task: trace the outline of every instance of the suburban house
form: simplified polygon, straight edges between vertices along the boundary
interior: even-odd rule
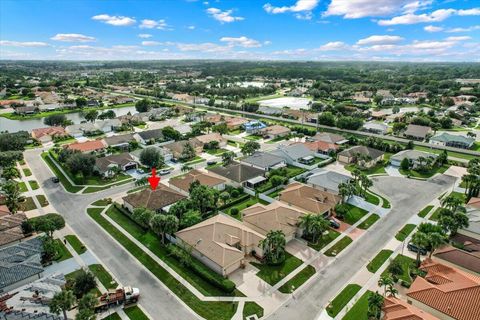
[[[84,123],[76,124],[75,124],[67,126],[65,130],[69,135],[75,137],[73,138],[78,138],[83,136],[86,135],[86,136],[95,134],[99,132],[98,128],[93,124],[89,122]]]
[[[114,176],[117,172],[116,170],[124,172],[128,170],[135,169],[137,168],[137,163],[129,153],[121,153],[99,158],[96,159],[95,170],[103,176],[106,177],[110,177]]]
[[[342,151],[338,153],[337,158],[338,161],[345,164],[356,163],[363,167],[369,168],[375,165],[384,158],[384,152],[379,150],[364,146],[354,146],[350,148]]]
[[[231,118],[230,118],[225,121],[226,124],[228,129],[231,130],[235,130],[240,128],[247,123],[248,123],[248,120],[243,118],[235,117]]]
[[[169,179],[169,184],[171,188],[188,195],[190,186],[194,181],[198,181],[201,185],[205,185],[216,189],[221,191],[225,189],[225,184],[226,180],[218,177],[212,174],[198,170],[192,170],[187,173],[183,175],[175,177]]]
[[[445,265],[458,268],[463,271],[471,273],[478,276],[480,273],[480,243],[474,243],[470,242],[462,249],[447,245],[434,251],[433,257],[440,262]]]
[[[169,150],[173,156],[173,159],[177,159],[175,160],[181,159],[183,151],[186,145],[189,144],[194,148],[195,154],[197,154],[201,153],[203,149],[203,145],[198,139],[194,138],[192,138],[192,139],[173,142],[165,145],[163,147]]]
[[[148,147],[142,149],[138,149],[134,151],[130,152],[130,154],[134,159],[135,161],[140,162],[140,156],[143,150],[147,149],[152,148],[156,149],[160,154],[163,157],[164,161],[171,161],[173,157],[173,155],[170,150],[163,147],[153,145],[151,146],[146,146]]]
[[[56,137],[62,137],[68,135],[63,127],[46,127],[48,128],[43,128],[33,129],[31,135],[32,137],[42,143],[46,143],[51,141]]]
[[[37,279],[41,278],[44,270],[41,263],[41,256],[43,252],[43,242],[39,236],[22,242],[1,248],[0,249],[0,293],[8,292],[26,284],[30,283]]]
[[[429,158],[430,158],[434,160],[439,156],[436,154],[434,154],[426,152],[415,150],[403,150],[394,155],[390,158],[390,163],[392,166],[399,167],[401,166],[401,163],[405,158],[408,159],[412,167],[414,168],[418,165],[419,161],[418,160]]]
[[[124,149],[124,150],[129,148],[130,142],[135,141],[136,141],[133,135],[134,134],[125,134],[121,135],[116,135],[109,137],[104,138],[105,143],[108,147]]]
[[[404,131],[404,136],[415,140],[424,140],[431,134],[432,130],[430,127],[411,124],[409,124],[405,132]]]
[[[162,129],[153,129],[155,130],[150,130],[138,132],[133,135],[134,137],[140,144],[145,145],[154,144],[155,142],[162,141],[164,138],[162,131]]]
[[[460,234],[474,239],[480,242],[480,197],[472,197],[469,201],[466,206],[466,212],[469,218],[469,226],[458,230],[458,234]]]
[[[251,188],[254,188],[267,180],[264,176],[265,171],[254,167],[243,164],[238,162],[233,161],[227,165],[210,168],[209,171],[219,176],[227,179],[227,184],[231,185],[235,187],[244,186]]]
[[[367,122],[369,123],[365,123],[362,127],[362,130],[365,131],[377,134],[385,135],[388,132],[389,126],[383,123],[373,122]]]
[[[219,143],[219,147],[225,147],[227,144],[227,139],[224,138],[220,133],[214,132],[212,133],[198,136],[194,137],[204,145],[208,144],[214,141],[216,141]]]
[[[341,135],[336,134],[332,133],[324,132],[322,133],[317,133],[315,136],[307,138],[307,141],[320,141],[325,142],[331,144],[341,145],[347,143],[349,139],[347,139]]]
[[[480,277],[472,275],[453,267],[448,266],[427,258],[421,264],[420,269],[426,272],[425,277],[417,276],[412,284],[406,293],[408,303],[412,305],[428,312],[441,319],[472,320],[476,320],[480,319],[480,287]]]
[[[242,163],[267,171],[271,169],[277,169],[286,166],[286,162],[284,158],[269,153],[261,152],[256,152],[252,155],[247,157],[240,160]]]
[[[402,300],[392,296],[384,297],[384,303],[382,308],[383,316],[382,320],[440,320],[440,319]]]
[[[17,212],[14,216],[10,211],[5,205],[0,205],[0,248],[6,245],[8,245],[21,240],[25,237],[21,227],[22,224],[27,218],[25,214],[21,212]]]
[[[149,209],[158,213],[163,212],[168,212],[169,208],[174,204],[179,201],[186,198],[186,196],[168,187],[161,183],[159,183],[158,187],[154,190],[149,188],[138,192],[132,193],[122,198],[123,200],[123,206],[130,212],[137,208],[144,208]]]
[[[122,125],[121,121],[118,119],[108,119],[104,120],[100,120],[95,122],[94,125],[95,126],[97,130],[101,131],[104,133],[106,133],[114,131],[121,127]]]
[[[288,136],[291,132],[292,131],[288,128],[283,126],[277,125],[273,125],[266,128],[260,130],[260,134],[265,138],[269,138],[274,139]]]
[[[475,139],[471,137],[467,137],[460,135],[455,135],[445,132],[430,138],[429,142],[432,143],[430,144],[445,146],[460,148],[468,149],[472,147],[475,141]]]
[[[253,254],[259,257],[264,256],[259,244],[265,237],[234,218],[223,214],[219,214],[190,227],[176,232],[177,245],[184,245],[192,249],[192,255],[202,262],[211,269],[221,275],[226,276],[245,265],[245,256]]]
[[[75,150],[84,153],[95,152],[99,152],[103,151],[106,147],[106,146],[103,140],[94,140],[90,141],[80,142],[70,144],[65,147],[71,150]]]
[[[18,106],[20,107],[16,107],[14,111],[15,114],[24,115],[33,114],[39,112],[39,108],[36,106]]]
[[[250,134],[255,134],[259,133],[262,129],[266,128],[268,126],[266,124],[258,120],[251,120],[243,125],[245,129],[246,132]]]
[[[277,148],[269,152],[272,154],[282,158],[286,161],[287,164],[294,165],[302,164],[307,165],[312,165],[315,161],[315,153],[304,145],[303,143],[294,143],[287,145],[281,145]]]
[[[279,201],[275,201],[275,202],[265,205],[258,203],[243,210],[242,211],[242,220],[245,225],[265,236],[272,230],[279,230],[283,231],[287,242],[293,239],[297,236],[301,236],[301,230],[298,229],[299,218],[308,213],[301,209],[293,206],[288,205]]]
[[[349,176],[338,172],[327,170],[321,170],[308,177],[307,184],[316,189],[338,195],[339,194],[339,190],[338,186],[342,183],[348,183],[353,179]]]
[[[289,205],[302,209],[307,212],[326,215],[327,216],[333,213],[335,205],[339,203],[340,197],[332,193],[316,189],[301,183],[295,182],[286,186],[284,190],[279,193],[279,200]]]
[[[333,152],[337,152],[340,148],[340,145],[323,141],[313,141],[309,142],[304,142],[304,144],[307,148],[316,153],[327,155],[328,155]]]

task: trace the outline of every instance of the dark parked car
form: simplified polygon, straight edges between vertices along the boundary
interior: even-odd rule
[[[408,243],[407,247],[409,251],[415,252],[416,253],[420,251],[421,256],[422,255],[426,255],[427,253],[427,249],[420,247],[419,247],[412,243]]]
[[[209,160],[211,161],[207,161],[207,165],[210,165],[208,166],[213,165],[217,164],[217,161],[213,160]]]
[[[333,228],[338,229],[340,227],[340,223],[332,219],[328,220],[330,221],[330,226]]]
[[[51,181],[55,183],[59,183],[59,178],[57,177],[53,177],[52,176]]]

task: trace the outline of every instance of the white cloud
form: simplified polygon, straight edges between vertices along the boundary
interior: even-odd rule
[[[0,40],[0,45],[4,46],[17,47],[45,47],[49,46],[49,44],[44,42],[29,41],[25,42],[16,41],[2,40],[1,42]]]
[[[457,36],[455,37],[451,36],[453,37],[448,37],[444,40],[448,41],[452,41],[454,42],[470,40],[472,38],[469,36]]]
[[[139,39],[140,38],[147,39],[153,37],[153,35],[149,34],[138,34]]]
[[[436,10],[430,13],[419,14],[409,13],[402,15],[394,17],[388,20],[379,20],[378,24],[383,26],[398,25],[404,25],[422,23],[426,23],[437,22],[442,21],[454,15],[467,16],[480,15],[480,8],[475,8],[471,9],[462,10],[450,9],[442,9]]]
[[[452,28],[445,31],[445,32],[450,33],[468,32],[470,32],[476,30],[480,30],[480,25],[474,25],[476,26],[472,26],[465,28],[457,27],[459,28]]]
[[[313,16],[311,11],[317,7],[319,0],[297,0],[295,4],[288,6],[277,7],[272,5],[268,3],[263,6],[264,10],[268,13],[275,14],[290,12],[296,13],[295,17],[299,19],[310,20]]]
[[[383,45],[394,44],[402,41],[404,38],[399,36],[381,35],[372,35],[372,36],[362,39],[358,40],[356,44],[359,45]]]
[[[174,45],[181,51],[198,51],[210,53],[230,51],[232,47],[228,46],[223,46],[213,43],[208,42],[206,43],[175,43]]]
[[[424,27],[424,30],[428,32],[439,32],[443,30],[444,28],[436,26],[430,25]]]
[[[71,42],[92,42],[96,40],[94,37],[84,35],[80,34],[75,34],[71,33],[73,34],[58,34],[52,37],[51,39],[56,41]]]
[[[392,14],[397,12],[401,12],[403,7],[407,11],[412,8],[412,3],[418,2],[411,0],[377,0],[373,1],[369,0],[332,0],[323,16],[332,16],[337,15],[349,19],[353,19],[372,16],[378,16],[378,17]]]
[[[209,15],[216,20],[221,22],[222,23],[229,23],[231,22],[244,20],[244,18],[239,16],[232,16],[233,10],[229,10],[223,11],[217,8],[209,8],[206,10]]]
[[[100,21],[107,24],[115,26],[128,26],[132,25],[136,23],[136,19],[124,16],[111,16],[107,14],[101,14],[92,17],[93,20]]]
[[[193,29],[197,28],[193,25],[189,25],[191,26],[187,26],[187,29],[191,30],[195,30]]]
[[[262,46],[260,42],[256,40],[248,38],[244,36],[243,36],[235,38],[236,37],[223,37],[219,40],[222,42],[226,42],[228,46],[238,46],[248,48],[260,47]]]
[[[143,19],[139,27],[142,29],[153,29],[153,28],[162,30],[166,30],[168,26],[168,25],[164,19],[158,20],[159,21],[148,19]]]
[[[272,42],[268,40],[263,42],[264,45],[268,45],[272,44]]]
[[[160,42],[156,41],[142,41],[142,43],[140,43],[144,46],[156,46],[161,44]]]
[[[329,51],[348,50],[349,48],[349,46],[345,43],[340,41],[336,41],[334,42],[329,42],[321,46],[316,50],[321,51]]]

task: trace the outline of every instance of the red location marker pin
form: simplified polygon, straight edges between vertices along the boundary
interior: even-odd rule
[[[156,190],[157,187],[160,181],[160,177],[156,176],[156,168],[152,168],[152,176],[147,178],[152,190]]]

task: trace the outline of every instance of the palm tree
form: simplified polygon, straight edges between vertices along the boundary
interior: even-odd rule
[[[191,170],[192,170],[192,166],[191,168],[188,164],[184,164],[181,168],[182,173],[183,172],[187,172]]]
[[[384,299],[382,295],[381,295],[377,292],[373,293],[371,293],[368,297],[368,318],[370,319],[374,319],[379,320],[381,316],[381,310],[383,305]]]
[[[391,296],[395,298],[398,293],[398,290],[392,285],[394,284],[390,285],[389,285],[386,291],[387,292],[389,296]]]
[[[445,236],[437,232],[433,232],[428,234],[428,243],[430,251],[429,256],[429,258],[431,258],[434,251],[441,246],[446,242]]]
[[[299,218],[299,224],[298,224],[300,228],[303,228],[303,235],[307,237],[310,237],[311,235],[311,228],[314,216],[312,213],[309,213],[304,215]]]
[[[362,173],[358,168],[356,168],[352,171],[352,175],[354,178],[354,179],[355,184]]]
[[[263,251],[265,259],[266,259],[267,263],[276,264],[283,262],[285,258],[285,244],[286,246],[285,234],[280,230],[270,230],[264,239],[260,241],[260,245]]]
[[[222,161],[224,165],[228,165],[233,159],[235,155],[234,152],[230,151],[226,152],[225,151],[222,155]]]
[[[75,302],[75,297],[72,291],[70,290],[62,290],[54,295],[49,304],[50,313],[51,312],[58,315],[62,312],[63,312],[64,320],[68,320],[67,315],[67,311],[70,310]]]
[[[160,235],[162,239],[162,243],[165,244],[165,234],[171,234],[178,230],[179,221],[177,217],[173,215],[155,214],[150,222],[150,226],[154,232],[158,235]]]
[[[19,186],[19,185],[16,181],[12,180],[11,180],[2,185],[1,188],[3,191],[5,198],[5,203],[7,207],[10,211],[13,214],[17,213],[19,208],[20,208],[20,203],[23,199]]]
[[[312,241],[316,244],[318,243],[318,239],[320,239],[325,231],[329,229],[330,225],[330,222],[322,216],[320,215],[315,215],[312,222],[311,227]]]
[[[378,282],[378,286],[383,287],[384,287],[384,296],[386,295],[387,287],[388,286],[393,285],[394,282],[392,277],[389,275],[383,275],[379,278]]]
[[[428,246],[428,235],[422,232],[418,231],[412,236],[411,243],[418,247],[417,253],[416,260],[417,267],[420,266],[420,262],[421,248],[424,248]]]
[[[442,206],[445,208],[449,209],[454,212],[456,212],[463,203],[463,199],[460,198],[451,194],[442,201]]]
[[[366,193],[368,188],[369,188],[374,185],[373,184],[372,180],[369,179],[366,175],[362,174],[359,178],[360,178],[360,182],[362,189],[363,187],[364,193],[364,197]]]

